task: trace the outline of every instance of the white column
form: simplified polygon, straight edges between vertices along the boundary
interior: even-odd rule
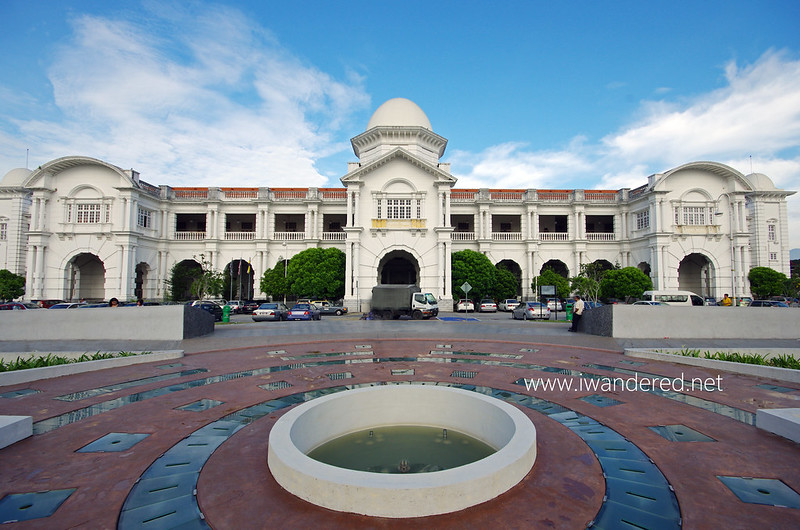
[[[452,284],[452,263],[451,259],[452,253],[452,242],[446,240],[445,245],[445,254],[444,259],[445,265],[445,286],[444,297],[452,297],[453,293],[451,292]]]
[[[44,198],[39,199],[40,203],[38,214],[39,219],[38,220],[38,230],[45,230],[46,226],[46,211],[48,199]]]
[[[359,283],[360,271],[360,242],[354,242],[353,251],[353,262],[354,278],[356,293],[357,297],[360,299],[360,287]]]
[[[345,226],[349,227],[354,225],[353,220],[353,203],[354,193],[348,188],[346,193],[347,201],[347,211],[346,215],[347,215]]]
[[[452,226],[451,223],[451,192],[448,188],[445,192],[445,224],[444,226],[448,227]]]
[[[354,197],[353,214],[354,219],[353,226],[357,226],[360,221],[360,209],[359,205],[360,201],[360,193],[357,189],[354,193]]]
[[[354,294],[353,289],[353,252],[352,254],[353,243],[348,241],[346,245],[345,289],[346,296],[351,296]],[[349,198],[348,201],[349,204]],[[349,220],[349,214],[348,217]]]

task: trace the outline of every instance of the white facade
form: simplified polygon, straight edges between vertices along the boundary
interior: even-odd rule
[[[257,279],[276,263],[310,247],[337,247],[347,255],[345,303],[356,310],[367,310],[372,288],[377,283],[416,283],[439,297],[445,310],[460,293],[451,293],[451,253],[467,248],[484,253],[494,263],[505,262],[521,279],[521,296],[532,297],[530,283],[546,263],[573,277],[583,263],[601,260],[622,266],[637,266],[650,274],[656,289],[688,289],[704,296],[749,296],[748,271],[755,266],[767,266],[789,275],[789,257],[786,197],[794,192],[776,189],[767,175],[743,173],[715,162],[693,162],[648,178],[647,184],[632,190],[459,189],[447,163],[440,163],[448,141],[434,132],[424,112],[413,102],[400,98],[387,101],[374,113],[365,132],[351,139],[358,162],[350,163],[340,188],[176,188],[146,184],[137,173],[94,159],[68,155],[32,170],[13,169],[0,182],[0,266],[27,277],[25,299],[166,298],[165,282],[173,265],[184,260],[204,260],[220,271],[231,262],[235,271],[240,259],[252,267],[254,291],[249,298],[263,298]]]

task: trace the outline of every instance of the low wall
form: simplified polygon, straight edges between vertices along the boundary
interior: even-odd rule
[[[658,339],[670,338],[685,339],[796,339],[800,338],[800,310],[796,308],[765,308],[702,306],[639,306],[618,304],[604,306],[586,311],[579,324],[579,330],[586,333],[617,338]]]
[[[209,313],[197,308],[181,305],[135,307],[71,309],[44,309],[20,311],[3,311],[0,315],[0,341],[20,342],[25,341],[54,342],[79,341],[127,341],[136,340],[159,341],[178,341],[211,333],[214,329],[214,317]]]

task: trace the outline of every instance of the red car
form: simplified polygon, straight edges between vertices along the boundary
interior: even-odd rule
[[[0,310],[20,310],[37,309],[41,308],[37,304],[28,302],[12,302],[8,303],[0,304]]]

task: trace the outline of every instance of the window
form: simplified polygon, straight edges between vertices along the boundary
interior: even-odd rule
[[[772,242],[773,242],[777,240],[776,235],[776,225],[772,224],[768,224],[768,240]]]
[[[386,214],[388,219],[411,219],[411,199],[387,199],[387,210]]]
[[[713,217],[712,212],[708,208],[700,206],[685,206],[675,208],[675,225],[708,225]]]
[[[76,213],[76,222],[79,223],[95,224],[100,222],[100,204],[77,204]]]
[[[143,208],[139,208],[137,217],[138,221],[138,226],[144,228],[152,228],[152,212]]]
[[[636,229],[641,230],[650,227],[650,221],[649,210],[643,210],[643,211],[636,213]]]
[[[7,226],[8,226],[6,222],[2,222],[1,224],[0,222],[0,240],[7,240]]]
[[[771,252],[770,254],[769,252],[769,257],[770,261],[777,261],[777,253],[775,252]]]

